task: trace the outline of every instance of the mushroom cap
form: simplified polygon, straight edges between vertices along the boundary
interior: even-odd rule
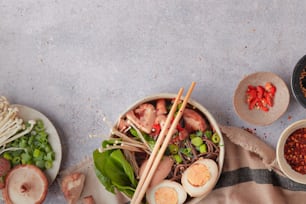
[[[48,188],[48,181],[46,176],[39,168],[34,165],[19,165],[13,168],[9,173],[6,178],[6,185],[3,191],[3,196],[5,203],[9,204],[18,203],[33,203],[38,204],[42,203],[45,199],[47,194]]]
[[[85,174],[79,172],[76,172],[69,174],[64,177],[61,184],[61,187],[64,194],[65,200],[66,198],[67,203],[71,204],[75,204],[78,200],[79,199],[83,189],[84,185],[85,178]]]

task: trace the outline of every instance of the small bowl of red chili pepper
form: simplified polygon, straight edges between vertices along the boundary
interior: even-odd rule
[[[299,183],[306,184],[306,120],[304,119],[296,122],[287,127],[282,133],[279,139],[276,150],[277,158],[278,163],[280,167],[284,174],[292,180]]]
[[[282,116],[287,109],[290,100],[290,96],[288,88],[284,81],[277,75],[271,72],[258,72],[249,75],[243,78],[238,85],[235,91],[234,98],[233,102],[235,110],[238,116],[243,120],[251,124],[263,126],[268,125],[272,123]]]

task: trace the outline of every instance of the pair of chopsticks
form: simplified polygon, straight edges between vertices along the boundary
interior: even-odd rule
[[[178,123],[182,116],[185,108],[196,83],[192,82],[181,106],[175,118],[174,115],[177,109],[178,104],[180,101],[183,92],[183,88],[180,89],[176,97],[172,107],[167,117],[165,124],[160,133],[157,140],[152,152],[145,167],[143,174],[140,179],[135,192],[131,201],[131,204],[139,204],[144,196],[144,195],[159,164],[169,143],[172,136],[173,135]],[[167,136],[165,133],[168,131]],[[173,123],[171,124],[172,119]],[[174,116],[174,121],[173,119]]]

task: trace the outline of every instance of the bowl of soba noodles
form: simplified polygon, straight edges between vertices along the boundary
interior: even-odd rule
[[[190,98],[178,124],[172,136],[165,152],[151,180],[148,188],[143,199],[143,203],[197,203],[211,192],[215,186],[220,176],[222,170],[224,158],[224,142],[222,134],[217,123],[212,115],[204,106]],[[95,170],[97,177],[106,190],[112,193],[121,193],[128,198],[132,198],[144,169],[169,113],[174,101],[176,94],[163,93],[146,97],[138,101],[128,108],[124,113],[120,115],[113,128],[108,139],[103,141],[100,147],[93,152],[93,157]],[[178,106],[177,111],[179,111],[181,101]]]

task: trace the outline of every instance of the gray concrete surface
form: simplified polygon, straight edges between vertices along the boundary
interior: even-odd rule
[[[5,96],[13,103],[28,105],[42,112],[49,117],[59,131],[63,148],[62,170],[77,163],[99,146],[102,139],[107,137],[109,127],[101,120],[104,114],[111,123],[117,119],[118,115],[134,102],[145,96],[161,92],[176,93],[181,86],[187,89],[192,80],[198,83],[191,97],[203,104],[215,117],[220,124],[249,128],[265,141],[275,147],[278,137],[285,127],[295,121],[305,117],[304,110],[291,95],[290,107],[281,118],[271,125],[264,127],[253,126],[242,121],[235,113],[232,103],[233,93],[238,83],[245,75],[259,71],[271,71],[281,76],[290,88],[290,79],[294,65],[305,53],[305,39],[306,33],[305,14],[306,2],[283,0],[267,1],[263,0],[257,1],[248,0],[244,1],[120,1],[98,0],[85,1],[69,0],[62,1],[58,0],[47,1],[37,0],[18,1],[14,0],[0,0],[0,94]],[[65,203],[58,184],[54,183],[50,188],[46,203]],[[100,134],[100,138],[89,138],[88,134]]]

